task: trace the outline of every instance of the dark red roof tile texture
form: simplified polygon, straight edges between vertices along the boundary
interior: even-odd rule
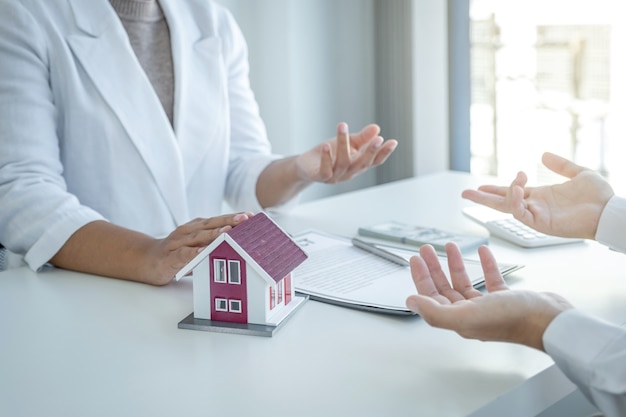
[[[239,244],[274,281],[278,282],[288,275],[308,257],[304,251],[264,213],[259,213],[227,232],[230,237]]]

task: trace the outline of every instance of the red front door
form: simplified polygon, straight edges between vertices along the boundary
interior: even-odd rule
[[[248,323],[247,305],[246,266],[245,261],[227,242],[222,242],[211,254],[209,259],[211,271],[210,287],[211,301],[211,320],[220,321],[239,323]]]

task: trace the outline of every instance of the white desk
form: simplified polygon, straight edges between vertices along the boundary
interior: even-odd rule
[[[428,327],[419,317],[404,318],[358,311],[310,301],[272,338],[180,330],[176,324],[192,311],[191,281],[186,279],[163,288],[57,270],[35,274],[24,268],[0,273],[0,415],[5,416],[279,416],[532,416],[574,390],[544,354],[521,346],[465,340],[453,333]],[[351,236],[359,225],[393,219],[471,233],[487,233],[462,215],[460,209],[468,203],[459,197],[462,189],[478,185],[479,181],[465,174],[446,173],[403,181],[305,204],[289,215],[276,218],[291,233],[311,227]],[[508,279],[513,286],[556,291],[568,297],[576,306],[618,323],[626,322],[626,278],[623,273],[626,257],[592,242],[542,250],[523,250],[494,239],[490,242],[499,260],[527,265]]]

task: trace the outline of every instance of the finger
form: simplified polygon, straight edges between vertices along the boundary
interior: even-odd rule
[[[163,272],[163,277],[167,278],[160,283],[162,285],[167,283],[174,279],[176,275],[183,268],[197,256],[199,252],[198,248],[182,246],[163,254],[160,259],[161,268]],[[193,271],[190,271],[187,275],[191,275]]]
[[[399,143],[395,140],[392,139],[387,141],[381,146],[380,146],[372,164],[372,166],[378,166],[384,163],[397,147]]]
[[[479,247],[478,251],[485,280],[485,285],[488,292],[494,292],[508,289],[508,288],[500,272],[495,258],[489,248],[483,245]]]
[[[519,211],[521,206],[525,209],[525,204],[523,199],[527,194],[529,189],[525,188],[527,181],[527,177],[525,173],[520,171],[509,187],[490,185],[485,185],[481,186],[476,190],[467,189],[462,192],[462,197],[469,200],[505,213],[512,213],[516,210]],[[518,193],[521,189],[521,194]]]
[[[342,122],[337,126],[337,144],[336,157],[333,168],[333,177],[330,179],[336,181],[344,175],[349,168],[351,163],[350,146],[350,140],[348,126],[346,123]]]
[[[474,202],[481,205],[484,205],[491,208],[502,211],[501,208],[504,207],[505,196],[508,189],[508,187],[499,187],[499,190],[494,189],[485,191],[482,186],[477,190],[468,189],[462,192],[462,197],[466,199]]]
[[[504,197],[506,196],[509,187],[497,185],[482,185],[477,189],[480,191],[490,194],[492,194]]]
[[[229,225],[228,221],[220,222],[218,223],[217,219],[213,219],[213,227],[207,226],[207,218],[198,218],[191,221],[176,228],[170,235],[171,238],[180,238],[191,235],[196,233],[200,230],[213,229],[220,228]]]
[[[321,156],[319,172],[320,181],[327,182],[331,180],[333,176],[333,164],[332,150],[330,144],[324,142],[321,146]]]
[[[433,298],[421,295],[412,295],[407,298],[406,303],[407,307],[412,311],[418,314],[423,317],[426,321],[430,323],[430,321],[434,315],[437,308],[440,304],[435,300]]]
[[[351,166],[342,179],[350,179],[368,169],[383,164],[388,158],[397,146],[397,141],[391,140],[384,142],[383,138],[377,135],[367,146],[363,148],[362,155],[352,162]]]
[[[513,186],[510,191],[509,200],[509,207],[508,211],[517,219],[521,221],[526,224],[531,225],[534,223],[534,217],[531,211],[528,210],[528,204],[524,198],[524,189],[518,186]]]
[[[495,196],[505,197],[509,191],[510,187],[490,184],[480,185],[476,191],[471,189],[463,191],[473,196],[482,193],[487,194]],[[527,180],[527,175],[523,172],[521,170],[511,184],[511,185],[517,185],[523,187],[525,187]]]
[[[358,157],[352,160],[349,168],[342,179],[349,179],[371,167],[378,152],[384,140],[381,136],[377,136],[372,139],[360,149]]]
[[[519,219],[525,219],[530,213],[527,209],[527,204],[524,199],[527,193],[525,187],[528,180],[527,176],[524,172],[520,171],[511,183],[505,200],[506,206],[506,211],[512,214]]]
[[[174,251],[168,252],[168,264],[172,271],[173,271],[174,275],[183,268],[196,257],[201,250],[196,247],[183,246],[178,248]]]
[[[454,305],[442,305],[437,303],[433,299],[419,295],[412,295],[407,298],[406,303],[407,307],[418,314],[429,324],[434,327],[457,331],[462,330],[461,327],[465,321],[464,318],[467,312],[465,308],[467,301],[463,301],[459,302]]]
[[[184,246],[194,247],[205,246],[214,240],[220,234],[245,221],[254,215],[250,212],[242,212],[238,213],[219,216],[211,218],[199,218],[179,227],[171,233],[167,240],[169,249]]]
[[[197,229],[184,234],[171,235],[168,239],[168,247],[170,251],[173,251],[184,247],[196,249],[205,247],[215,240],[218,236],[232,228],[233,227],[228,225],[220,228],[212,229]]]
[[[209,218],[197,218],[179,227],[178,229],[191,231],[199,228],[210,229],[214,229],[229,225],[233,227],[254,216],[253,212],[237,212],[239,213],[234,213],[217,216]]]
[[[381,136],[376,136],[360,149],[358,158],[352,160],[348,169],[341,178],[337,180],[348,180],[352,178],[373,166],[375,159],[379,152],[384,140]]]
[[[527,176],[523,171],[519,171],[514,179],[511,184],[510,187],[518,186],[522,188],[526,186],[528,180]]]
[[[350,135],[350,143],[355,149],[359,149],[375,138],[380,135],[380,127],[375,124],[371,124],[366,126],[358,133]]]
[[[527,180],[527,176],[523,171],[519,171],[509,187],[505,186],[489,184],[479,186],[477,190],[484,193],[491,194],[503,197],[507,195],[511,186],[516,185],[521,187],[525,187]],[[472,189],[467,191],[473,191]]]
[[[467,273],[460,249],[457,244],[453,242],[449,242],[445,246],[450,274],[452,285],[455,290],[462,295],[465,299],[469,299],[478,296],[482,295],[480,291],[476,290],[473,286]]]
[[[418,256],[413,256],[410,260],[410,266],[412,278],[415,286],[418,292],[418,294],[435,299],[439,303],[448,304],[449,300],[441,295],[439,293],[431,277],[428,267],[422,258]]]
[[[453,289],[445,273],[441,267],[437,253],[431,245],[423,245],[420,249],[420,254],[428,267],[430,274],[438,292],[448,299],[452,302],[464,299],[464,297]]]
[[[588,169],[587,168],[580,166],[569,160],[552,153],[547,152],[542,155],[542,163],[549,169],[554,172],[567,178],[572,178],[584,171]]]
[[[364,147],[360,149],[361,155],[359,156],[360,162],[367,162],[368,166],[372,164],[375,158],[384,142],[384,139],[380,136],[376,136],[366,143]]]

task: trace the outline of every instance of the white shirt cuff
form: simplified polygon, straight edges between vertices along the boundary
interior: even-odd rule
[[[599,221],[595,239],[599,242],[615,250],[626,253],[626,199],[617,196],[613,196],[606,205],[602,213]]]

